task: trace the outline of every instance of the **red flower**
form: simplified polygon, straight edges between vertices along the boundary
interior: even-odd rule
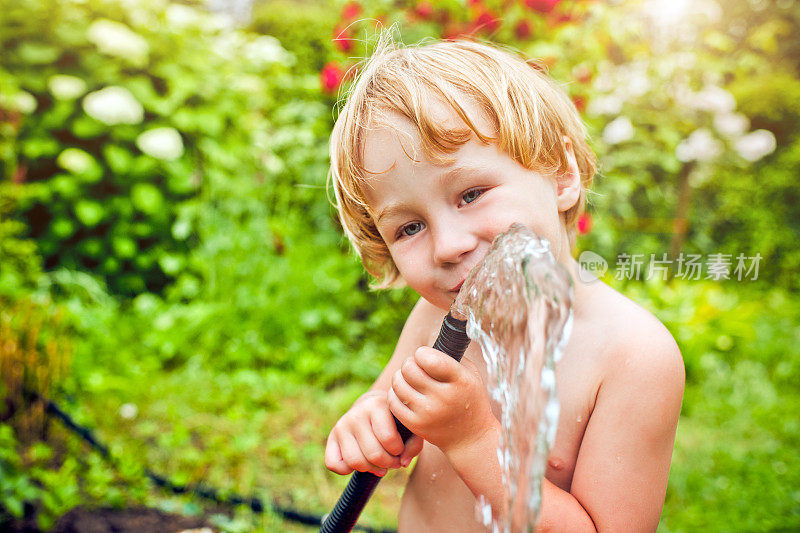
[[[587,234],[591,230],[592,222],[591,214],[585,213],[580,215],[577,221],[577,229],[580,234]]]
[[[581,65],[574,68],[572,72],[573,77],[578,81],[585,84],[590,82],[592,78],[592,71],[587,65]]]
[[[345,20],[350,20],[354,18],[360,14],[362,10],[362,6],[356,1],[351,1],[344,5],[341,14],[341,18]]]
[[[565,24],[573,21],[575,18],[572,14],[568,13],[553,13],[550,17],[550,22],[552,25]]]
[[[480,13],[473,21],[473,27],[475,30],[487,33],[492,33],[497,30],[500,25],[500,21],[494,14],[487,10]]]
[[[523,40],[528,39],[531,35],[532,31],[529,22],[526,20],[520,20],[516,25],[514,29],[514,34],[518,40]]]
[[[482,5],[482,0],[468,0],[468,6],[478,6]]]
[[[352,39],[352,35],[348,29],[337,26],[333,32],[333,41],[336,48],[343,52],[349,52],[353,47],[354,43],[354,39]]]
[[[430,18],[433,11],[433,7],[430,3],[426,1],[422,1],[417,4],[414,9],[415,14],[421,19],[426,20]]]
[[[525,0],[525,4],[531,9],[543,13],[548,13],[553,10],[560,0]]]
[[[572,100],[575,106],[580,113],[584,112],[586,108],[586,101],[585,97],[579,95],[577,96],[572,97]]]
[[[320,79],[323,92],[332,93],[340,86],[343,76],[342,68],[335,62],[328,62],[320,72]]]

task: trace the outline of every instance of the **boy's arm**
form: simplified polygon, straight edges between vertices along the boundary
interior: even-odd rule
[[[592,414],[581,445],[570,492],[565,491],[545,479],[542,488],[542,509],[536,532],[623,531],[655,531],[661,514],[684,385],[683,362],[678,348],[668,331],[659,323],[655,329],[642,323],[634,337],[626,339],[626,347],[612,357],[608,364],[610,371],[600,387]],[[496,510],[504,495],[496,452],[500,429],[499,422],[478,439],[463,447],[445,452],[453,467],[475,495],[484,495]]]
[[[403,328],[392,356],[379,376],[367,392],[381,392],[386,393],[391,386],[392,376],[401,366],[403,361],[414,353],[417,348],[428,342],[428,335],[431,330],[431,324],[438,321],[439,326],[444,317],[443,312],[428,302],[423,298],[419,298],[410,313]],[[438,324],[436,330],[438,333]]]
[[[683,361],[678,347],[668,330],[660,323],[649,317],[629,327],[632,335],[624,340],[625,347],[613,354],[607,364],[608,371],[599,389],[594,407],[579,452],[570,491],[591,517],[598,531],[655,531],[663,508],[671,459],[683,394],[685,377]]]

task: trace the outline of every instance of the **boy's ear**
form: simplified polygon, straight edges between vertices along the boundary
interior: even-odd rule
[[[581,187],[580,171],[575,157],[571,140],[566,136],[564,136],[565,148],[567,155],[567,169],[557,176],[557,206],[559,212],[567,211],[577,203],[580,197]]]

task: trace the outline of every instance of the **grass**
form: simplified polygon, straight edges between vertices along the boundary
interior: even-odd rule
[[[270,383],[251,370],[228,374],[219,374],[189,365],[173,372],[151,376],[147,379],[109,377],[109,382],[80,397],[82,419],[93,424],[102,440],[111,444],[114,455],[127,457],[179,483],[202,483],[244,495],[256,494],[268,501],[303,512],[322,515],[330,511],[350,478],[329,472],[324,465],[324,450],[328,432],[338,418],[363,391],[361,386],[340,387],[327,392],[292,382]],[[375,527],[394,528],[407,471],[394,471],[385,477],[362,515],[362,522]],[[269,531],[309,531],[308,527],[271,516],[268,523],[244,512],[244,520],[254,527]],[[120,407],[127,402],[136,405],[139,412],[134,420],[128,420],[119,415]],[[152,496],[157,499],[164,497],[154,490]],[[107,380],[95,377],[101,384]]]

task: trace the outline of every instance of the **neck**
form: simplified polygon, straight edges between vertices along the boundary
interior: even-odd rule
[[[576,319],[582,317],[589,301],[597,288],[600,281],[587,271],[582,269],[579,264],[572,255],[572,251],[569,246],[565,231],[562,235],[560,251],[556,257],[558,262],[566,268],[573,281],[573,314]]]

